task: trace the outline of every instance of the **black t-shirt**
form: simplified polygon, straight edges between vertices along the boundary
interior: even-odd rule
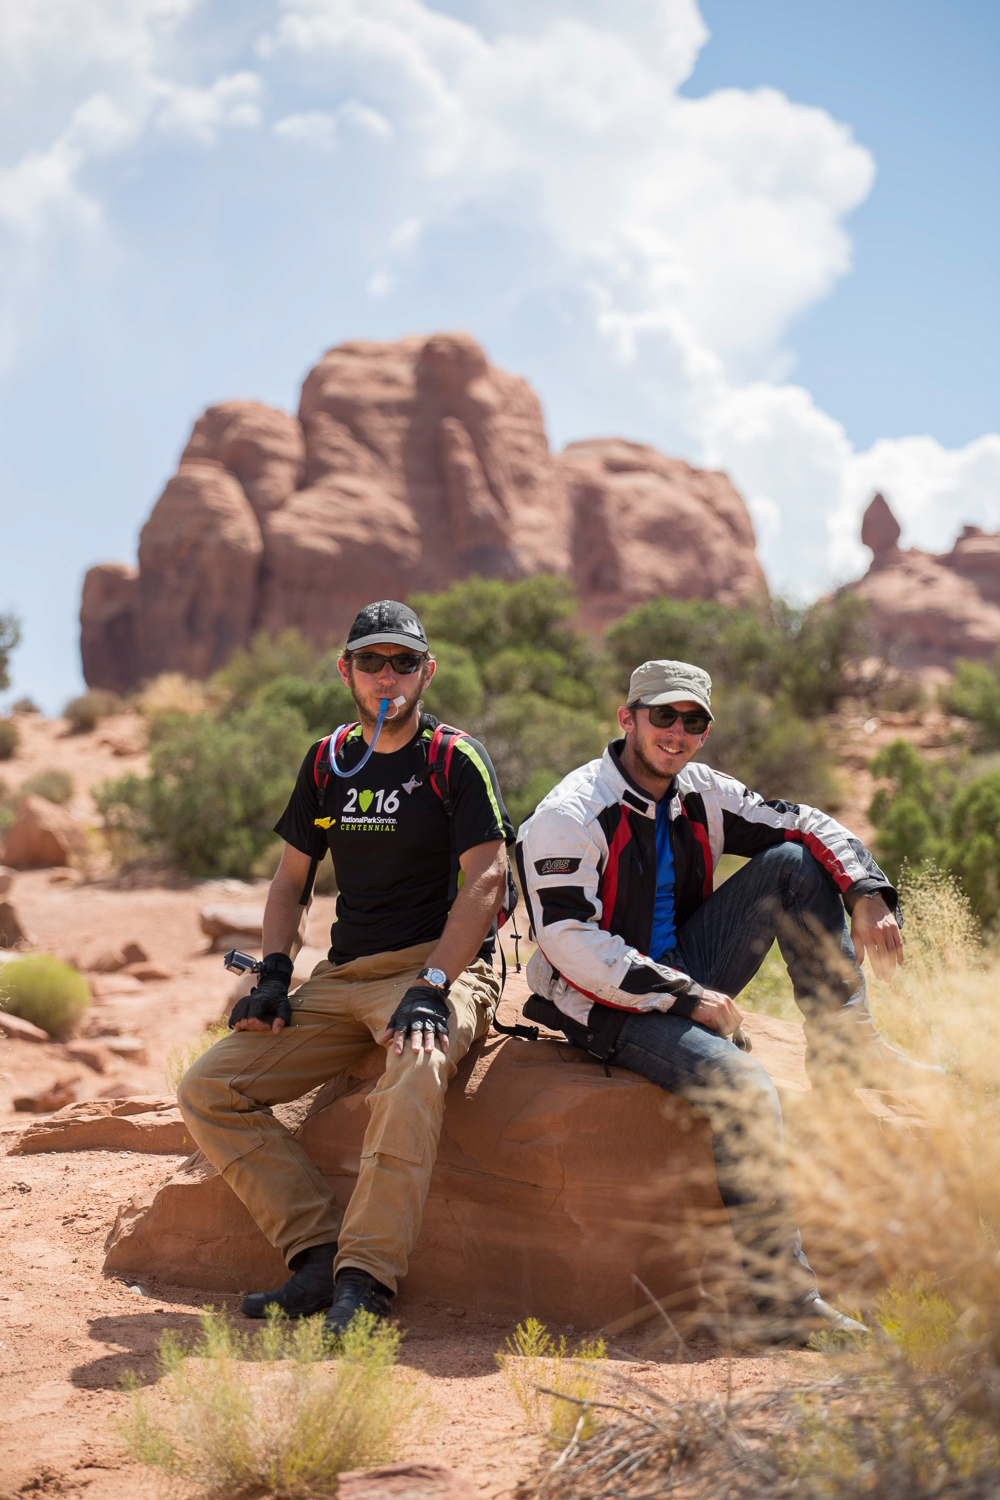
[[[335,963],[435,940],[440,936],[459,885],[459,855],[478,844],[512,837],[513,833],[490,758],[481,743],[467,737],[455,738],[447,780],[452,804],[451,817],[428,780],[417,780],[427,769],[429,744],[438,720],[422,713],[416,735],[405,747],[390,753],[372,755],[356,780],[329,775],[321,808],[314,767],[319,743],[312,745],[301,766],[293,793],[275,830],[290,846],[318,859],[330,848],[338,887],[337,915],[331,931],[330,959]],[[342,771],[358,763],[367,750],[359,727],[354,726],[341,748],[336,763]],[[479,953],[490,959],[495,942],[491,933]]]

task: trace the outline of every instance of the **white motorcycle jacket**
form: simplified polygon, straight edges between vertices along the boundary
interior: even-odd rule
[[[612,742],[603,756],[568,774],[543,800],[518,832],[516,858],[537,950],[528,963],[527,978],[533,992],[553,1002],[564,1015],[595,1032],[610,1044],[627,1014],[658,1009],[689,1016],[704,991],[689,975],[649,958],[656,890],[655,802],[622,769],[620,756],[625,741]],[[800,842],[818,859],[838,887],[849,911],[861,895],[880,893],[892,911],[898,895],[863,844],[831,816],[811,807],[778,800],[766,801],[733,778],[702,764],[688,763],[668,792],[675,881],[675,916],[679,930],[712,892],[715,868],[723,852],[749,857],[784,841]]]

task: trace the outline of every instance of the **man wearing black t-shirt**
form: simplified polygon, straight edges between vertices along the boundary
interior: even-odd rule
[[[327,1326],[340,1333],[359,1309],[384,1316],[417,1234],[439,1139],[446,1086],[471,1043],[488,1029],[500,992],[492,966],[495,924],[506,883],[505,841],[513,835],[493,768],[483,745],[465,736],[450,738],[445,788],[429,776],[428,752],[438,720],[419,711],[420,694],[435,672],[423,628],[412,610],[394,601],[379,601],[357,615],[339,666],[361,720],[309,750],[277,830],[286,844],[268,896],[264,919],[262,977],[229,1017],[233,1031],[195,1062],[177,1089],[180,1106],[194,1138],[285,1258],[293,1274],[279,1290],[247,1296],[243,1313],[261,1317],[272,1304],[293,1317],[328,1309]],[[372,1093],[358,1181],[346,1211],[336,1208],[322,1174],[267,1107],[299,1097],[348,1067],[370,1049],[373,1038],[386,1047],[386,1069]],[[339,894],[328,959],[290,996],[291,950],[300,917],[300,895],[326,848],[331,849]],[[391,705],[376,738],[380,705]]]

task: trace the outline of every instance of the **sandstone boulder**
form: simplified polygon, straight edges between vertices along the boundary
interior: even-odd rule
[[[12,1154],[104,1149],[125,1150],[155,1154],[178,1154],[191,1148],[191,1142],[173,1096],[139,1096],[121,1100],[93,1099],[63,1108],[49,1119],[32,1124],[21,1136]]]
[[[16,878],[16,872],[11,868],[4,866],[0,866],[0,897],[7,896],[13,888]]]
[[[645,597],[676,592],[741,601],[766,591],[747,510],[724,475],[704,473],[639,445],[611,440],[573,445],[559,458],[550,453],[539,401],[526,381],[495,367],[467,333],[441,333],[385,343],[353,341],[328,351],[304,381],[297,417],[251,401],[224,402],[203,414],[141,535],[138,574],[118,564],[102,564],[88,573],[80,612],[87,682],[123,689],[164,671],[204,678],[261,627],[275,633],[293,625],[319,644],[339,643],[358,608],[373,598],[441,588],[472,574],[515,579],[543,571],[573,576],[596,624]]]
[[[702,1250],[689,1232],[692,1220],[722,1218],[707,1128],[688,1106],[632,1074],[616,1069],[609,1079],[597,1061],[555,1040],[530,1043],[490,1037],[471,1049],[448,1093],[442,1136],[421,1233],[406,1282],[407,1294],[449,1298],[476,1310],[589,1326],[632,1311],[636,1298],[632,1271],[655,1291],[692,1286]],[[106,1271],[151,1274],[164,1281],[216,1290],[265,1288],[282,1276],[282,1262],[221,1177],[197,1153],[162,1186],[139,1195],[120,1209],[107,1246]],[[326,1177],[336,1202],[344,1206],[355,1184],[368,1112],[365,1100],[384,1058],[376,1047],[367,1061],[368,1078],[342,1077],[321,1089],[296,1134]],[[802,1028],[754,1016],[749,1019],[759,1056],[794,1087],[805,1088]],[[507,991],[516,995],[524,981],[515,980]]]
[[[469,1481],[452,1470],[439,1465],[403,1462],[364,1471],[345,1472],[338,1476],[337,1491],[338,1500],[476,1500],[477,1490]]]
[[[86,849],[85,831],[69,811],[33,794],[29,794],[23,801],[7,834],[4,856],[5,863],[18,869],[69,865],[73,857],[82,855]]]
[[[76,1100],[82,1080],[81,1075],[75,1074],[58,1080],[46,1088],[30,1095],[17,1096],[13,1100],[13,1108],[19,1112],[44,1113],[59,1111]]]
[[[1000,644],[1000,533],[990,536],[976,527],[965,527],[950,553],[935,555],[898,547],[900,528],[884,498],[877,493],[864,515],[861,540],[874,551],[869,573],[842,591],[855,593],[868,602],[878,651],[892,656],[899,665],[911,668],[951,668],[957,658],[991,659]]]

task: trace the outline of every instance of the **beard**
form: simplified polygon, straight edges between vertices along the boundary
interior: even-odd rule
[[[383,734],[387,732],[394,721],[406,721],[418,705],[426,681],[425,670],[421,669],[420,673],[415,675],[415,684],[407,693],[401,680],[393,697],[404,696],[405,702],[393,711],[390,704],[390,711],[384,722]],[[363,728],[372,732],[377,724],[377,711],[373,712],[359,697],[353,667],[349,666],[348,670],[350,690]]]

